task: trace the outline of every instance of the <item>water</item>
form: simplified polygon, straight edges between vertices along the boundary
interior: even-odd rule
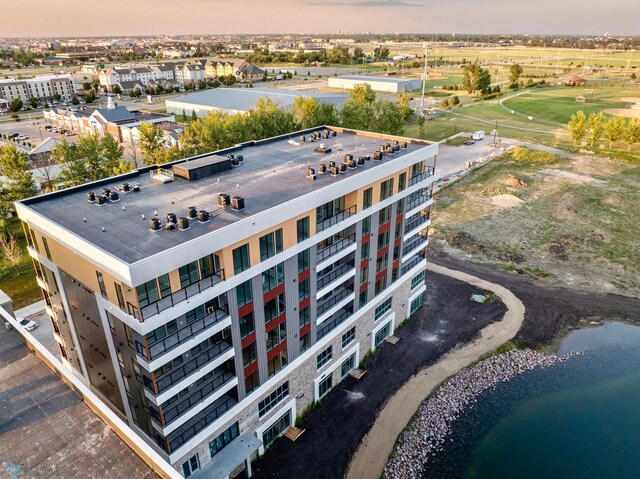
[[[522,478],[617,478],[640,477],[640,328],[622,323],[608,323],[601,326],[572,332],[561,343],[558,354],[589,348],[584,356],[578,356],[550,368],[531,371],[482,394],[476,404],[466,410],[453,425],[450,443],[430,461],[424,478]]]

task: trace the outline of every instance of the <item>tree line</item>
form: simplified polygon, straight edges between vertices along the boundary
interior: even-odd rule
[[[586,139],[590,147],[592,147],[603,138],[609,142],[609,149],[615,142],[624,141],[628,146],[629,151],[634,144],[640,142],[640,119],[632,118],[627,122],[624,117],[610,117],[608,120],[603,112],[597,113],[592,113],[587,117],[584,111],[580,110],[571,116],[567,126],[574,145]]]

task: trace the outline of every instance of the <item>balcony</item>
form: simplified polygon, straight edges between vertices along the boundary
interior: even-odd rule
[[[424,180],[432,176],[433,172],[432,168],[428,167],[423,171],[423,172],[416,175],[415,175],[409,179],[409,186],[411,186]]]
[[[175,292],[169,294],[156,301],[138,309],[137,307],[130,303],[127,303],[129,313],[140,321],[147,319],[186,300],[191,297],[204,291],[223,281],[224,279],[224,270],[222,269],[213,274],[181,289]]]
[[[349,295],[353,293],[352,289],[342,287],[333,291],[333,292],[328,298],[323,301],[319,301],[317,307],[317,315],[318,317]]]
[[[422,262],[426,256],[422,253],[420,253],[416,255],[404,265],[401,268],[401,275],[405,274],[418,264]]]
[[[403,257],[408,254],[427,243],[427,238],[423,236],[418,235],[406,243],[402,250]]]
[[[357,212],[357,204],[350,207],[331,216],[327,218],[322,218],[321,216],[317,216],[316,221],[316,232],[320,232],[338,223],[343,220],[348,218],[353,215]]]
[[[414,195],[410,195],[406,203],[405,211],[408,212],[432,199],[432,195],[425,195],[421,194],[414,198],[410,197]]]
[[[140,342],[136,341],[136,350],[139,356],[148,361],[153,360],[192,338],[199,333],[209,328],[229,316],[227,306],[223,308],[215,309],[213,312],[188,324],[183,328],[172,334],[154,343],[149,344],[146,349]]]
[[[156,393],[151,385],[145,381],[145,387],[156,396],[177,383],[182,379],[217,358],[232,347],[231,343],[223,340],[209,348],[181,366],[172,369],[163,375],[156,377],[155,381],[158,393]]]
[[[237,398],[230,394],[226,394],[217,400],[177,429],[169,435],[169,441],[171,452],[175,451],[181,446],[238,403]]]
[[[354,260],[352,259],[351,261],[345,262],[338,265],[331,271],[318,278],[317,285],[317,290],[319,291],[323,288],[342,276],[354,268]]]
[[[322,323],[321,327],[318,328],[317,335],[317,339],[319,340],[351,316],[352,312],[348,309],[341,309],[333,315],[327,320]]]
[[[165,427],[189,410],[199,402],[206,398],[213,393],[235,378],[235,374],[224,371],[214,377],[211,381],[207,382],[200,388],[196,390],[186,398],[174,405],[169,405],[161,411],[165,422],[163,426],[157,418],[152,416],[159,426]]]
[[[341,251],[349,246],[354,243],[355,243],[356,239],[355,233],[353,233],[347,237],[335,242],[327,247],[316,253],[316,263],[320,263],[331,256]]]
[[[420,214],[422,215],[417,216],[411,220],[405,223],[404,233],[406,234],[414,230],[420,226],[428,222],[430,219],[429,215],[424,215]]]

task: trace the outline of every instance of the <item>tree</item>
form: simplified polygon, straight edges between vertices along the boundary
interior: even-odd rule
[[[57,101],[60,101],[62,97],[61,96],[59,93],[57,93],[54,95],[54,99]]]
[[[94,91],[92,90],[91,90],[87,92],[85,96],[85,101],[88,105],[89,104],[93,103],[96,99],[96,95]]]
[[[521,76],[523,72],[523,70],[522,66],[516,63],[511,66],[509,70],[509,76],[508,76],[510,83],[517,83]]]
[[[463,71],[462,88],[472,94],[478,91],[486,90],[490,85],[491,81],[491,76],[488,70],[482,68],[477,63],[466,65]]]
[[[74,105],[78,105],[80,103],[79,100],[75,94],[72,98],[71,103]]]
[[[201,90],[205,90],[207,86],[207,84],[205,80],[200,80],[198,83],[198,89]]]
[[[9,106],[10,111],[15,113],[19,111],[24,107],[23,102],[20,98],[16,98],[11,101],[11,102]]]
[[[57,163],[60,167],[60,171],[59,178],[65,187],[75,186],[86,181],[87,173],[84,159],[80,155],[76,144],[70,143],[63,139],[61,143],[57,144],[51,152],[51,159]]]
[[[456,106],[460,104],[460,101],[458,96],[453,96],[450,102],[452,106]]]
[[[122,90],[120,86],[119,85],[115,85],[112,89],[112,92],[116,94],[121,94],[122,92]]]
[[[388,101],[379,100],[374,103],[374,121],[371,129],[376,132],[394,135],[400,135],[404,132],[405,116],[405,112],[395,103]]]
[[[322,125],[337,125],[339,122],[337,111],[334,105],[326,103],[320,104],[315,98],[299,96],[295,98],[291,110],[299,129],[304,129]]]
[[[624,136],[625,140],[628,145],[628,150],[630,150],[632,146],[636,143],[640,142],[640,119],[633,118],[629,120],[629,121],[625,130]]]
[[[30,104],[32,108],[37,108],[38,104],[37,99],[32,97],[30,100]]]
[[[92,88],[92,83],[88,81],[82,83],[82,87],[84,90],[88,90]]]
[[[426,121],[425,117],[422,115],[420,115],[417,121],[419,132],[419,138],[422,139],[423,139],[424,133],[424,128]]]
[[[0,165],[5,181],[2,186],[2,193],[0,201],[0,208],[3,218],[13,206],[13,202],[32,196],[35,191],[35,184],[32,174],[27,168],[28,160],[28,155],[19,151],[15,145],[11,144],[6,144],[0,147]]]
[[[604,113],[601,112],[597,114],[591,113],[588,118],[588,122],[590,146],[593,147],[596,142],[600,140],[604,129],[604,125],[605,117]]]
[[[603,132],[605,137],[609,142],[609,149],[611,149],[613,143],[618,141],[621,139],[625,129],[625,121],[623,117],[612,117],[605,123]]]
[[[353,59],[354,63],[358,63],[362,62],[364,55],[363,51],[361,47],[356,47],[354,48]]]
[[[134,97],[139,97],[143,94],[142,93],[140,89],[136,87],[132,92]]]
[[[21,274],[19,270],[18,265],[22,257],[22,250],[16,237],[9,232],[4,233],[0,231],[0,248],[5,259],[14,266],[17,275]]]
[[[191,117],[192,121],[197,120],[198,117],[197,116],[195,109],[194,110],[193,108]]]
[[[587,131],[587,121],[586,116],[582,110],[581,110],[572,115],[568,123],[568,129],[575,145],[584,138]]]
[[[140,139],[139,142],[143,163],[146,165],[152,165],[161,163],[162,142],[164,137],[162,130],[158,125],[146,122],[142,122],[139,128]]]
[[[123,148],[112,135],[108,134],[101,139],[100,144],[102,159],[104,163],[104,170],[106,174],[103,176],[107,176],[124,173],[132,170],[132,164],[125,162],[130,166],[124,168],[127,171],[123,171],[123,166],[121,163],[123,160]]]
[[[410,119],[413,113],[413,111],[410,107],[411,96],[407,92],[403,92],[398,95],[397,104],[402,113],[403,117],[405,121]]]

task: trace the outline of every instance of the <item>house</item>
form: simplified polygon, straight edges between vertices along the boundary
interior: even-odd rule
[[[581,77],[574,75],[569,75],[571,76],[564,77],[562,80],[563,84],[569,86],[582,86],[586,84],[587,80]]]

